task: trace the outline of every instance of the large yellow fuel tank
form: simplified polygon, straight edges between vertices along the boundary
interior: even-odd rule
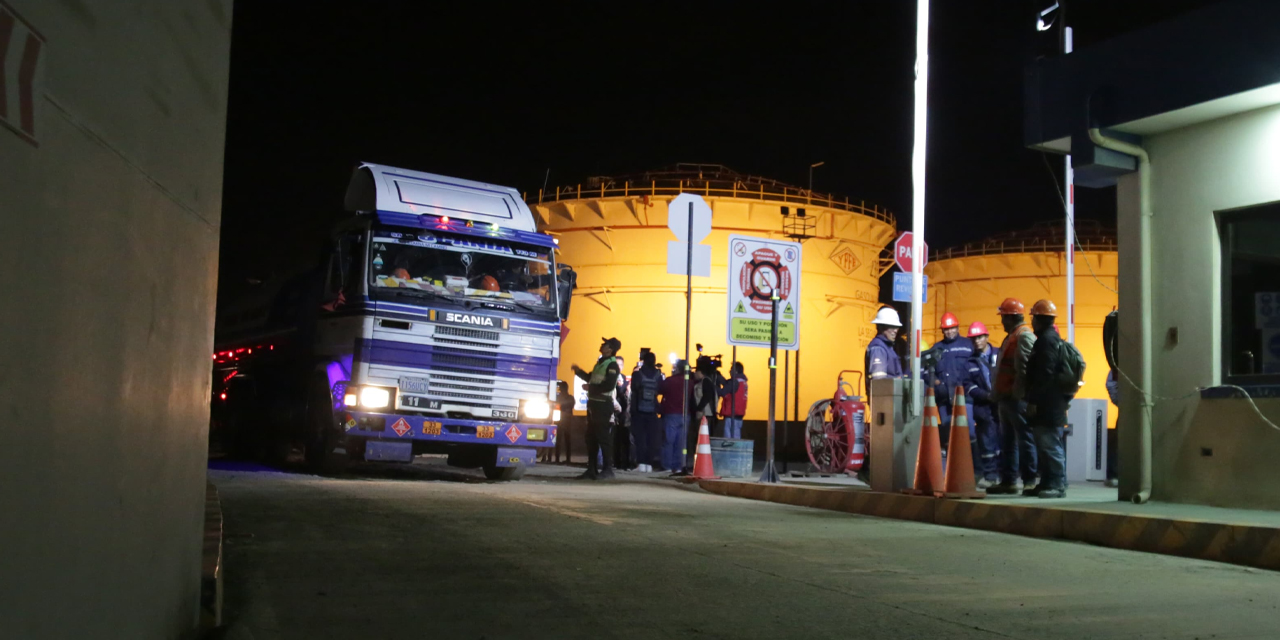
[[[959,317],[963,336],[972,321],[982,321],[990,332],[992,343],[998,347],[1006,335],[996,310],[1006,297],[1019,298],[1029,310],[1035,301],[1044,298],[1052,300],[1060,310],[1057,325],[1064,339],[1067,335],[1065,259],[1065,243],[1062,232],[1063,225],[1042,225],[1026,231],[1007,234],[982,242],[942,251],[933,255],[924,272],[929,276],[928,299],[924,309],[925,336],[930,345],[941,339],[940,317],[948,311]],[[1118,305],[1117,256],[1114,232],[1082,220],[1077,225],[1077,235],[1081,244],[1075,253],[1075,343],[1087,363],[1085,384],[1078,397],[1106,399],[1105,381],[1108,371],[1103,345],[1102,330],[1104,319]],[[1116,413],[1114,406],[1109,413],[1109,422],[1114,428]]]
[[[738,234],[784,239],[782,207],[791,209],[787,222],[795,233],[807,227],[802,253],[800,337],[800,397],[803,414],[810,403],[833,392],[837,373],[843,369],[862,369],[865,346],[875,332],[868,322],[878,307],[880,274],[885,270],[880,251],[895,236],[895,218],[881,208],[730,171],[719,165],[683,165],[628,177],[594,179],[583,185],[550,190],[528,199],[542,229],[558,237],[560,260],[576,269],[578,275],[559,372],[561,380],[570,381],[573,362],[589,369],[597,358],[601,337],[619,337],[629,374],[642,347],[650,348],[670,373],[673,357],[684,358],[686,277],[667,274],[667,242],[677,239],[667,227],[667,203],[682,191],[702,195],[712,209],[712,232],[704,242],[712,246],[711,277],[693,279],[691,343],[702,343],[706,355],[723,354],[726,375],[732,352],[726,331],[728,236]],[[737,354],[751,382],[747,420],[767,418],[768,348],[738,347]],[[783,353],[778,352],[778,418],[782,420]],[[790,371],[794,381],[797,355],[790,354]]]

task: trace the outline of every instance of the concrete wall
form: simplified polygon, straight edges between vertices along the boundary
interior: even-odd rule
[[[37,114],[34,142],[0,127],[0,340],[0,408],[4,436],[0,464],[0,635],[11,638],[170,638],[189,633],[197,620],[209,393],[232,0],[146,0],[142,1],[4,0],[45,39],[35,99]]]
[[[1242,507],[1280,508],[1280,434],[1260,421],[1244,399],[1202,401],[1194,389],[1221,383],[1221,251],[1214,211],[1280,201],[1280,107],[1269,107],[1144,138],[1152,162],[1154,391],[1156,397],[1153,413],[1153,495],[1154,499]],[[1118,191],[1121,291],[1138,292],[1139,225],[1138,176],[1132,173],[1121,180]],[[1123,469],[1135,469],[1138,395],[1135,391],[1124,396],[1120,421],[1122,498],[1136,490],[1136,477]],[[1136,296],[1121,296],[1120,364],[1135,381],[1139,381],[1139,308]],[[1280,421],[1280,406],[1274,401],[1258,403],[1272,421]],[[1179,343],[1171,346],[1165,337],[1172,326],[1179,329]],[[1201,448],[1213,448],[1213,456],[1202,455]]]

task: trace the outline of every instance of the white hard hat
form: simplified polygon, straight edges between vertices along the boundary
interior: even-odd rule
[[[880,308],[872,322],[872,324],[898,327],[902,326],[897,312],[893,307],[886,306]]]

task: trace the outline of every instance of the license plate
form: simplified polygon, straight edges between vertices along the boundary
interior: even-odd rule
[[[500,410],[492,410],[492,415],[494,418],[507,419],[514,419],[518,416],[516,411]]]
[[[440,422],[432,421],[424,421],[423,426],[423,431],[424,435],[442,435],[442,425]]]
[[[401,396],[401,400],[402,406],[414,408],[435,410],[440,409],[441,405],[440,401],[416,396]]]
[[[408,377],[401,377],[399,380],[399,387],[400,391],[408,393],[416,393],[423,394],[427,393],[429,380],[424,378]]]
[[[476,433],[477,437],[483,439],[493,439],[495,436],[495,427],[491,426],[478,426]]]

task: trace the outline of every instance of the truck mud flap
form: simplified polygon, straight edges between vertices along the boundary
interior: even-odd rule
[[[413,458],[413,448],[411,442],[393,442],[374,440],[367,440],[365,447],[365,459],[371,461],[411,462]]]
[[[536,456],[536,450],[531,448],[498,447],[497,453],[496,466],[501,467],[512,467],[521,466],[530,467],[535,464]]]

